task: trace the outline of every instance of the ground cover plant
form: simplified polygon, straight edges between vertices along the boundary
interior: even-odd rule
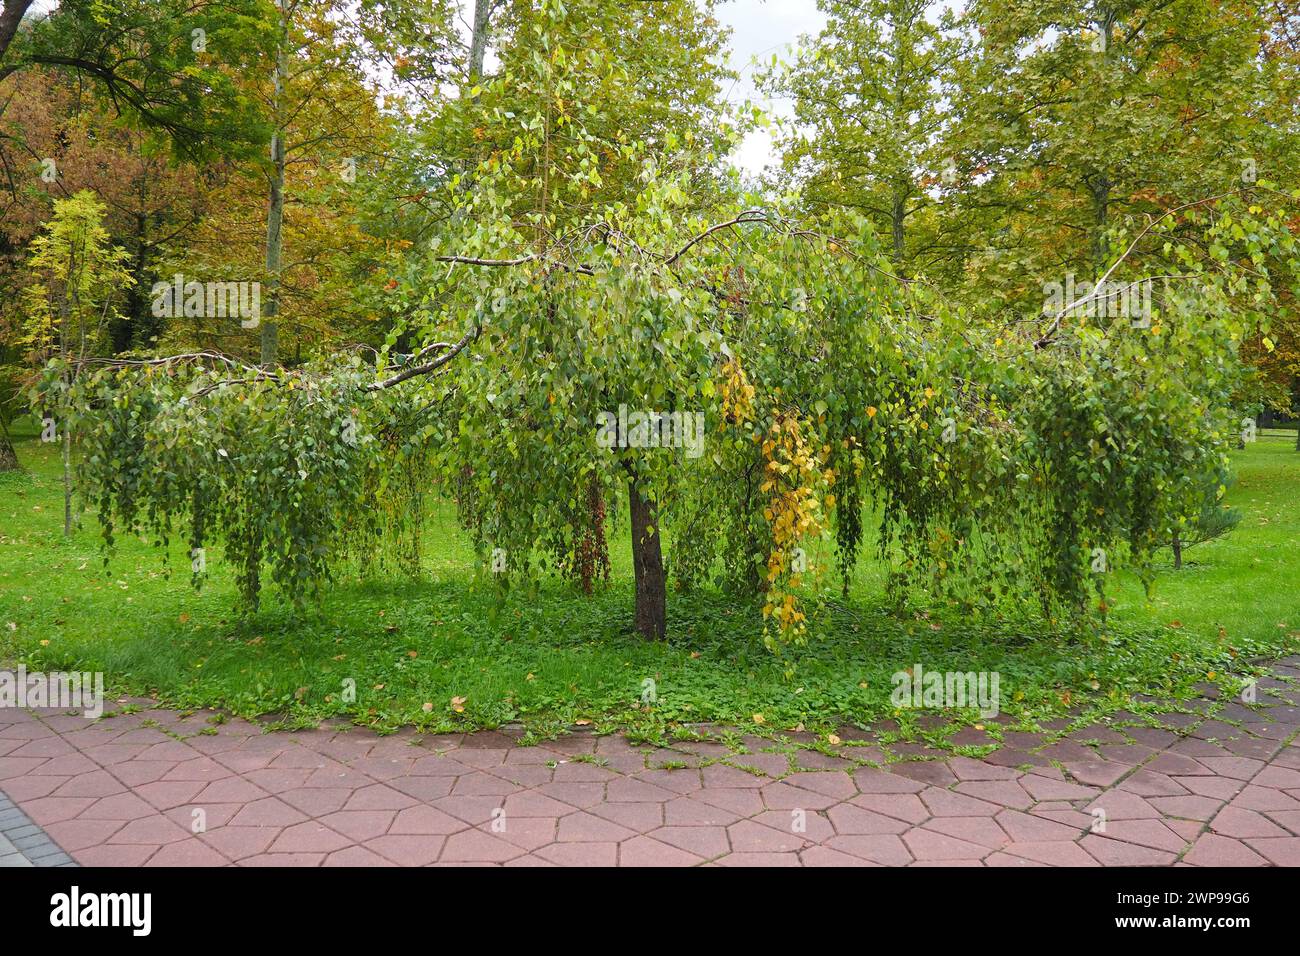
[[[1003,621],[982,625],[916,608],[900,614],[878,601],[885,570],[866,553],[855,570],[848,598],[836,598],[787,679],[784,663],[753,640],[762,616],[752,603],[709,590],[677,599],[666,642],[646,642],[635,634],[627,600],[631,587],[628,548],[613,547],[611,582],[590,597],[558,577],[502,594],[446,503],[435,505],[420,577],[369,577],[349,568],[319,605],[303,612],[277,603],[242,616],[232,575],[215,559],[203,591],[193,592],[184,548],[174,547],[175,573],[167,578],[152,544],[127,536],[106,574],[93,522],[63,540],[58,448],[40,443],[33,424],[20,424],[17,444],[28,471],[0,478],[5,526],[0,545],[0,649],[32,670],[104,669],[115,693],[155,694],[178,708],[214,707],[302,727],[335,715],[386,731],[410,724],[431,732],[519,723],[543,737],[587,726],[603,732],[626,728],[651,740],[709,723],[784,734],[800,726],[824,739],[849,725],[900,719],[914,731],[916,714],[891,705],[892,675],[919,662],[932,669],[995,670],[1002,674],[1003,712],[1019,721],[1134,708],[1130,693],[1176,698],[1209,681],[1235,694],[1252,672],[1251,660],[1283,654],[1300,642],[1300,608],[1293,593],[1300,531],[1291,504],[1299,480],[1288,435],[1265,435],[1233,458],[1239,476],[1231,502],[1244,513],[1239,530],[1187,553],[1185,568],[1175,573],[1168,551],[1158,559],[1156,590],[1150,602],[1135,575],[1123,575],[1106,633],[1053,634]],[[983,720],[973,710],[959,714],[938,740]],[[356,703],[344,701],[344,679],[356,681]],[[655,702],[643,704],[646,678],[655,681]]]

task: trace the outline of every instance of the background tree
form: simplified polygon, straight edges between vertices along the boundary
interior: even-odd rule
[[[954,184],[942,184],[945,203],[944,232],[957,239],[942,273],[949,282],[971,284],[969,301],[1016,302],[1031,310],[1042,305],[1043,284],[1071,274],[1095,280],[1115,257],[1108,231],[1129,216],[1137,221],[1241,187],[1256,125],[1250,117],[1259,90],[1257,66],[1261,22],[1253,4],[1087,0],[1041,5],[976,0],[969,5],[962,23],[979,39],[948,81],[957,120],[946,142],[959,170]]]
[[[64,536],[72,534],[71,416],[65,403],[51,408],[50,400],[65,402],[81,363],[105,350],[109,327],[116,316],[115,299],[133,280],[124,265],[128,258],[126,251],[111,245],[107,231],[102,225],[104,209],[91,192],[85,190],[55,204],[54,216],[41,235],[34,238],[28,266],[38,281],[26,287],[27,320],[20,345],[26,347],[32,363],[45,366],[52,361],[63,371],[57,389],[47,393],[45,428],[62,441],[65,501]]]
[[[771,67],[762,80],[771,92],[792,97],[794,114],[781,147],[786,172],[802,187],[803,199],[814,208],[832,206],[863,211],[890,241],[894,263],[901,266],[924,254],[933,237],[907,236],[916,230],[914,220],[935,201],[929,186],[949,169],[949,157],[940,154],[946,124],[942,85],[965,46],[948,13],[932,20],[931,4],[923,0],[822,0],[827,23],[818,36],[806,38],[789,68]]]
[[[266,0],[61,0],[50,15],[35,14],[23,20],[31,4],[22,0],[6,0],[0,19],[0,80],[37,65],[68,70],[97,86],[116,110],[164,134],[179,153],[202,157],[252,147],[266,138],[252,101],[239,92],[234,77],[254,64],[269,38]]]

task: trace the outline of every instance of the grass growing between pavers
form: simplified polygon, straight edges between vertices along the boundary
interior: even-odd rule
[[[1233,535],[1187,551],[1184,570],[1161,566],[1150,602],[1134,576],[1119,570],[1107,627],[1079,633],[1048,633],[1036,622],[963,620],[934,609],[894,614],[879,600],[884,567],[864,556],[846,601],[829,604],[809,644],[782,662],[762,648],[758,606],[711,591],[669,596],[669,641],[650,645],[632,634],[630,562],[625,539],[611,539],[612,584],[588,599],[557,579],[501,594],[456,526],[451,505],[439,506],[431,518],[421,580],[342,573],[320,605],[298,613],[268,594],[259,613],[243,614],[217,548],[208,549],[208,580],[200,593],[190,587],[189,560],[180,543],[171,548],[171,577],[151,543],[123,534],[106,572],[94,515],[64,541],[57,446],[41,444],[27,422],[16,435],[24,473],[0,475],[0,658],[38,670],[102,670],[113,693],[155,695],[175,708],[216,708],[251,717],[268,714],[293,727],[340,715],[383,731],[408,724],[433,732],[524,723],[532,734],[548,736],[580,723],[650,739],[679,724],[716,723],[762,732],[800,727],[825,735],[842,726],[894,719],[903,738],[919,732],[938,743],[960,725],[982,722],[973,710],[936,729],[919,711],[891,706],[892,675],[919,662],[929,671],[996,671],[1000,674],[1001,710],[1019,722],[1132,708],[1131,694],[1181,699],[1207,679],[1236,694],[1254,659],[1280,656],[1300,648],[1300,458],[1291,435],[1266,435],[1234,456],[1238,479],[1230,500],[1244,515]],[[643,706],[647,678],[654,681],[655,703]]]

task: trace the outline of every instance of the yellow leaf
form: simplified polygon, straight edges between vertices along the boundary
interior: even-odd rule
[[[760,725],[765,723],[765,718],[763,714],[759,713],[752,714],[753,722]]]
[[[422,706],[422,710],[426,713],[432,712],[433,708],[433,702],[425,702]]]
[[[836,735],[832,733],[827,736],[827,741],[832,745],[838,745],[841,743],[841,739]]]

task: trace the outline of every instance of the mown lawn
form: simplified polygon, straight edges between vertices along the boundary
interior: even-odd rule
[[[1268,434],[1236,455],[1238,480],[1230,499],[1244,515],[1232,536],[1190,550],[1183,570],[1161,567],[1151,603],[1131,575],[1119,574],[1118,601],[1105,632],[1050,634],[1035,626],[947,619],[937,613],[890,614],[880,600],[881,567],[864,557],[847,601],[829,607],[809,645],[783,662],[762,649],[758,609],[713,592],[670,596],[670,636],[664,645],[647,644],[630,634],[632,597],[626,541],[613,541],[614,583],[589,599],[555,579],[501,595],[458,530],[449,505],[434,514],[422,580],[342,575],[319,606],[298,614],[268,597],[259,613],[243,615],[216,548],[209,551],[207,584],[199,594],[190,587],[187,555],[173,548],[170,579],[155,547],[126,536],[106,571],[93,515],[65,542],[56,446],[40,444],[29,422],[16,435],[25,473],[0,475],[0,658],[36,670],[102,670],[115,693],[150,693],[179,708],[215,707],[298,725],[341,714],[383,730],[410,724],[433,731],[521,722],[541,736],[587,721],[600,730],[621,728],[650,740],[680,723],[713,722],[753,729],[819,731],[895,717],[905,735],[917,726],[918,712],[893,710],[891,675],[920,661],[927,671],[999,671],[1003,712],[1024,721],[1134,707],[1130,694],[1182,697],[1208,678],[1236,694],[1252,660],[1291,652],[1300,647],[1300,458],[1292,434]],[[980,719],[972,710],[926,735],[933,740]],[[655,705],[640,705],[647,677],[655,681]],[[345,681],[355,681],[356,703],[344,702]]]

